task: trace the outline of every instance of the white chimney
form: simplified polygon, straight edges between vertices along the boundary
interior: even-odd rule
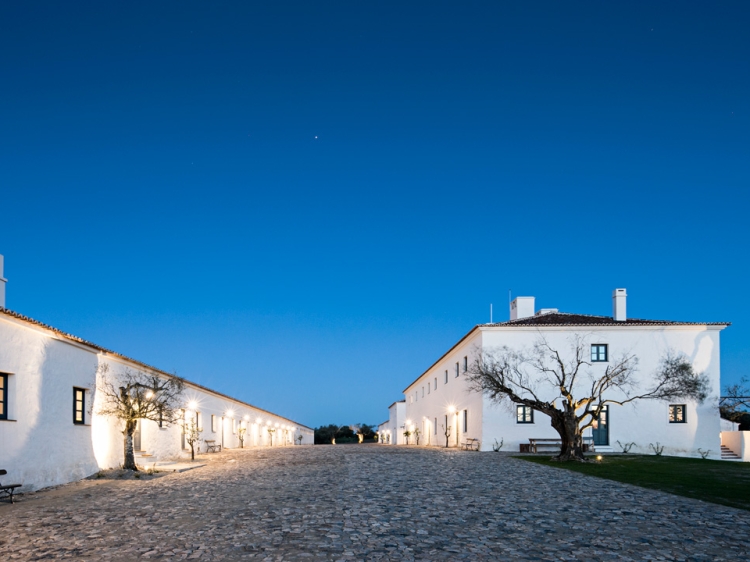
[[[625,288],[618,288],[613,291],[612,300],[613,298],[613,319],[618,322],[623,322],[627,320],[626,305],[627,294]]]
[[[0,308],[5,308],[5,287],[7,280],[3,277],[4,265],[4,257],[0,254]]]
[[[516,320],[529,317],[534,316],[535,298],[533,297],[517,297],[511,302],[510,309],[510,320]]]

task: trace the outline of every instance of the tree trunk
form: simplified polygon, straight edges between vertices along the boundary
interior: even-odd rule
[[[551,416],[551,425],[557,431],[560,436],[562,443],[560,453],[552,460],[561,461],[588,461],[583,452],[583,443],[582,434],[573,412],[560,412]]]
[[[129,470],[138,471],[134,457],[133,438],[133,434],[136,428],[137,420],[128,420],[126,422],[124,444],[124,460],[123,469]]]
[[[192,442],[190,443],[191,449],[191,461],[194,461],[195,456],[194,453],[194,442]]]

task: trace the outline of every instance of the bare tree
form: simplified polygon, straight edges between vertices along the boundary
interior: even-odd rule
[[[98,390],[104,397],[97,411],[99,415],[118,418],[124,422],[124,463],[123,468],[138,471],[134,457],[133,436],[139,419],[147,419],[163,425],[168,425],[178,422],[181,418],[182,395],[184,388],[184,380],[174,375],[168,376],[151,374],[127,369],[121,374],[114,376],[109,375],[109,366],[105,364],[98,369],[99,378]]]
[[[449,438],[451,434],[452,425],[445,425],[441,424],[441,427],[443,431],[443,433],[446,439],[446,443],[445,447],[448,448],[449,446]]]
[[[610,404],[622,405],[639,400],[687,398],[702,402],[708,396],[709,382],[705,374],[696,374],[686,357],[670,353],[662,359],[660,366],[650,379],[653,383],[647,390],[639,391],[636,376],[638,360],[633,354],[625,354],[608,364],[602,373],[592,373],[592,365],[586,358],[585,336],[574,334],[570,343],[570,354],[563,354],[551,347],[542,336],[530,350],[515,350],[507,347],[481,352],[467,374],[471,390],[485,393],[494,403],[508,402],[527,406],[550,417],[551,425],[559,434],[562,445],[556,460],[586,460],[583,451],[583,431],[597,423],[605,407]]]
[[[743,377],[738,384],[730,385],[725,388],[725,395],[721,397],[720,404],[720,411],[721,417],[736,423],[740,422],[743,417],[749,413],[750,409],[750,382],[747,378]]]
[[[191,448],[191,460],[194,460],[195,454],[194,445],[202,440],[200,436],[203,431],[203,428],[198,426],[197,420],[193,419],[182,422],[182,428],[185,436],[185,440]]]

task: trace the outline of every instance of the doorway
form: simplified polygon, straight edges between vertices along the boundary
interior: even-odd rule
[[[136,426],[133,436],[133,447],[135,451],[141,451],[141,419],[137,419]]]
[[[592,433],[594,444],[594,446],[609,446],[609,423],[608,406],[605,406],[602,410],[596,427],[592,428]]]

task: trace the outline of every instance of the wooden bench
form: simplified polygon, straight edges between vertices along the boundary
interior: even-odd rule
[[[15,489],[22,486],[22,484],[4,484],[0,483],[0,497],[6,497],[10,498],[11,503],[14,503],[14,497]],[[3,476],[7,474],[7,471],[3,469],[0,469],[0,476]]]
[[[528,450],[524,451],[524,444],[521,445],[521,452],[538,453],[538,447],[555,447],[559,448],[563,445],[561,439],[557,438],[529,438]],[[589,437],[583,437],[583,451],[586,452],[593,449],[593,438]]]
[[[480,443],[479,439],[473,438],[467,438],[465,442],[461,444],[464,450],[470,450],[479,451]]]
[[[222,447],[221,444],[216,444],[215,440],[205,440],[206,448],[206,452],[209,453],[216,453],[221,452]]]

